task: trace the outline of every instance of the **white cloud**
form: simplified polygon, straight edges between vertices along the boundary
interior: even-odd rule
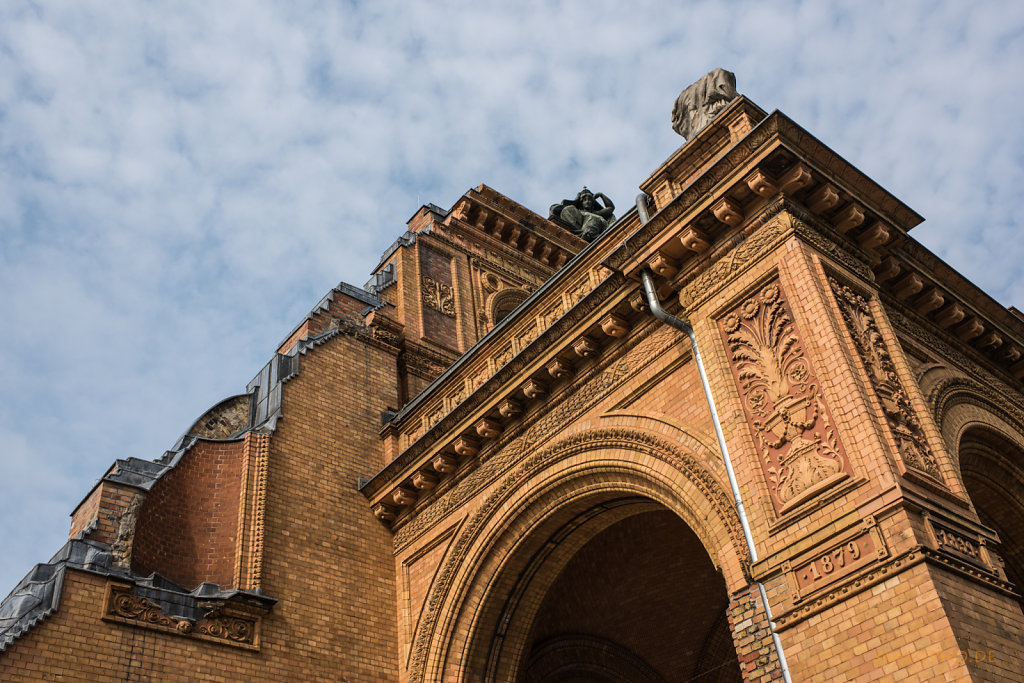
[[[468,188],[484,182],[540,212],[584,184],[613,196],[621,212],[629,208],[639,183],[682,142],[669,128],[669,111],[680,89],[715,65],[736,71],[740,89],[767,110],[779,108],[929,219],[914,234],[1004,303],[1024,303],[1024,248],[1016,238],[1024,220],[1018,201],[1024,155],[1022,70],[1024,11],[1003,3],[942,4],[906,2],[867,7],[862,3],[777,2],[602,3],[437,3],[103,2],[45,3],[0,6],[0,316],[6,329],[1,408],[0,542],[11,559],[0,571],[0,592],[59,546],[71,508],[116,456],[157,457],[208,405],[243,388],[291,326],[339,279],[360,283],[421,201],[448,206]],[[23,491],[53,492],[27,508]]]

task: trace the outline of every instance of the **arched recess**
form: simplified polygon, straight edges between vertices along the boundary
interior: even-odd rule
[[[699,555],[704,557],[727,600],[727,586],[735,590],[748,584],[742,568],[748,560],[739,523],[725,487],[689,452],[653,434],[618,427],[579,432],[525,459],[492,486],[489,494],[464,525],[438,571],[418,623],[409,664],[410,680],[521,681],[526,660],[540,657],[551,639],[533,643],[534,620],[551,588],[578,552],[606,532],[643,515],[667,515],[680,527],[680,537],[690,533]],[[721,649],[720,639],[712,634],[711,624],[699,649],[703,653]]]
[[[966,378],[956,377],[939,383],[930,393],[937,423],[949,451],[953,455],[961,482],[981,522],[999,535],[1000,543],[996,550],[1003,559],[1007,579],[1014,584],[1018,593],[1024,590],[1024,419],[1020,412],[1006,400]]]
[[[1019,595],[1024,589],[1024,446],[1017,440],[1012,441],[996,431],[989,428],[974,426],[963,433],[958,451],[958,457],[964,484],[981,522],[999,534],[1000,543],[997,549],[1003,560],[1007,580],[1013,583]],[[1024,597],[1020,603],[1024,610]]]

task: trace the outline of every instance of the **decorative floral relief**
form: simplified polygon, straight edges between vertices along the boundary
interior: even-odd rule
[[[197,620],[171,616],[163,613],[158,605],[140,596],[134,594],[130,586],[111,584],[109,588],[106,608],[103,619],[143,626],[190,636],[253,648],[257,646],[257,619],[219,613],[219,609],[214,609],[201,619]]]
[[[849,464],[835,431],[830,412],[820,392],[809,360],[805,355],[790,312],[777,281],[763,287],[760,292],[746,300],[720,322],[731,356],[731,365],[742,394],[749,424],[759,451],[776,512],[796,504],[820,488],[849,474]]]
[[[437,311],[449,317],[456,317],[454,302],[454,293],[453,288],[449,285],[439,282],[428,276],[424,275],[421,278],[421,287],[422,301],[426,307]]]
[[[847,286],[831,278],[830,283],[855,346],[868,372],[871,383],[881,404],[901,458],[907,466],[926,473],[941,480],[938,464],[896,371],[895,367],[866,299]]]

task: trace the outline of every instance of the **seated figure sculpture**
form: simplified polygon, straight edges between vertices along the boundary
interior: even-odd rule
[[[575,199],[566,199],[550,207],[549,218],[567,225],[572,232],[590,243],[614,222],[614,205],[610,199],[601,192],[595,194],[585,187],[577,195]]]
[[[695,134],[711,121],[713,117],[738,95],[734,73],[717,68],[703,76],[684,90],[676,100],[672,115],[672,126],[674,131],[689,141]]]

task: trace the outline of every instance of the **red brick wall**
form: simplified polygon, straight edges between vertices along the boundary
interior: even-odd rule
[[[233,584],[241,477],[241,462],[245,448],[244,440],[226,442],[199,441],[183,455],[179,464],[156,483],[142,506],[136,528],[132,562],[132,571],[144,575],[157,572],[190,590],[205,580],[226,587]]]

